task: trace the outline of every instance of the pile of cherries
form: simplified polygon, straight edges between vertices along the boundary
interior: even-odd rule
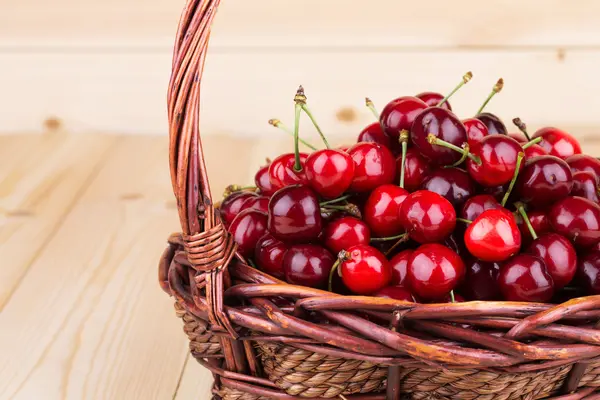
[[[583,154],[577,139],[556,128],[542,128],[530,137],[525,126],[519,119],[512,120],[521,132],[511,134],[497,115],[481,112],[493,96],[503,88],[500,79],[475,117],[460,119],[452,111],[448,98],[473,77],[468,72],[448,97],[431,92],[394,99],[378,114],[370,99],[366,101],[378,120],[361,131],[356,145],[331,148],[308,107],[302,87],[295,96],[295,123],[293,133],[276,120],[270,122],[294,135],[295,151],[278,157],[257,171],[254,188],[231,187],[219,207],[221,219],[238,244],[238,252],[257,268],[288,283],[333,291],[337,293],[376,296],[416,302],[441,302],[473,300],[501,300],[531,302],[559,302],[575,297],[600,293],[600,160]],[[301,113],[306,113],[323,139],[325,149],[318,150],[298,137]],[[299,151],[300,142],[313,150],[309,155]]]

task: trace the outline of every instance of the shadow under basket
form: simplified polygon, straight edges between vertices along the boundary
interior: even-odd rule
[[[170,129],[170,165],[173,188],[177,201],[182,233],[173,234],[159,264],[159,281],[164,291],[175,299],[176,314],[183,319],[191,354],[214,375],[213,399],[230,400],[352,399],[357,400],[439,399],[460,400],[600,399],[600,295],[571,300],[561,305],[505,302],[474,302],[447,304],[417,304],[379,298],[340,295],[316,289],[286,284],[247,265],[216,213],[211,197],[199,133],[199,110],[201,79],[211,26],[220,0],[188,0],[181,19],[176,41],[168,96]]]

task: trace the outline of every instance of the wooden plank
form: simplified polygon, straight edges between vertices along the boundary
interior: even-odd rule
[[[173,400],[187,400],[210,399],[212,390],[213,380],[212,374],[198,363],[194,358],[190,356],[185,366],[180,384],[173,396]]]
[[[0,260],[5,260],[0,271],[0,311],[4,308],[12,293],[26,275],[32,262],[45,245],[83,191],[94,174],[103,157],[114,141],[114,137],[97,135],[92,137],[72,136],[58,134],[14,136],[2,139],[8,145],[0,147]]]

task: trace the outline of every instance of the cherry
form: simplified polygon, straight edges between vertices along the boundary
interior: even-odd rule
[[[402,301],[412,302],[416,302],[415,298],[410,291],[403,287],[395,286],[388,286],[376,292],[373,296],[376,297],[391,299]]]
[[[503,261],[517,253],[521,245],[521,235],[513,215],[505,209],[495,209],[485,211],[470,224],[465,233],[465,243],[467,248],[472,255],[484,261],[493,262]]]
[[[390,283],[392,276],[392,272],[389,263],[383,254],[371,246],[360,245],[349,248],[346,252],[341,252],[339,257],[341,274],[344,285],[354,293],[361,295],[370,295],[385,287]]]
[[[573,182],[573,187],[570,194],[573,196],[577,196],[585,198],[592,201],[596,203],[600,202],[599,191],[597,184],[598,184],[596,176],[593,172],[585,171],[580,171],[572,174]]]
[[[275,158],[269,167],[269,176],[272,188],[278,190],[287,186],[299,184],[307,184],[306,174],[304,168],[305,163],[308,156],[304,153],[300,153],[300,160],[302,168],[300,171],[296,171],[295,166],[295,162],[296,158],[294,153],[287,153]]]
[[[222,219],[226,226],[230,225],[238,214],[242,211],[243,204],[250,199],[259,197],[256,193],[244,191],[236,191],[228,196],[223,200],[219,209],[219,213]]]
[[[439,194],[425,190],[421,190],[411,194],[405,199],[400,212],[402,224],[406,231],[412,239],[420,243],[429,243],[441,241],[448,237],[454,229],[456,224],[456,213],[451,203]]]
[[[552,278],[548,272],[542,259],[532,255],[526,254],[522,254],[514,257],[503,264],[501,268],[498,280],[500,289],[506,301],[531,302],[547,302],[553,297],[554,291],[554,286]]]
[[[410,131],[416,117],[424,110],[429,107],[426,103],[415,97],[409,96],[405,96],[396,99],[387,104],[383,110],[380,117],[381,125],[385,132],[390,138],[392,142],[398,142],[401,130],[405,130]]]
[[[280,279],[284,279],[283,260],[285,254],[288,249],[284,243],[276,239],[271,234],[266,234],[260,239],[258,241],[255,248],[255,256],[254,258],[258,266],[263,271],[272,276]]]
[[[489,132],[487,126],[480,120],[476,118],[469,118],[462,121],[462,122],[465,127],[467,135],[467,142],[471,148],[475,148],[480,141],[485,137],[489,136]]]
[[[428,176],[431,169],[430,163],[423,158],[417,149],[411,148],[407,150],[404,166],[405,167],[404,188],[410,192],[417,190]],[[402,157],[397,157],[397,172],[400,173],[402,164]],[[399,175],[396,178],[397,181],[401,180]]]
[[[600,242],[597,243],[591,247],[589,249],[590,252],[600,252]]]
[[[335,198],[341,196],[350,186],[354,177],[354,173],[355,165],[353,159],[346,153],[338,150],[328,149],[315,151],[308,157],[305,164],[306,175],[309,184],[317,193],[325,198]]]
[[[535,211],[528,212],[527,216],[533,229],[537,235],[542,235],[551,232],[552,228],[546,212],[542,210],[533,210]],[[522,238],[522,244],[530,244],[533,240],[531,233],[526,224],[523,218],[519,218],[518,221],[519,228],[521,232]]]
[[[540,146],[550,155],[565,159],[575,154],[580,154],[582,151],[579,143],[576,139],[566,132],[556,128],[551,127],[547,127],[539,130],[534,134],[533,138],[541,137],[542,139]]]
[[[577,172],[584,171],[592,172],[600,184],[600,160],[591,156],[582,154],[577,154],[569,157],[565,160],[570,167],[573,173]]]
[[[484,211],[494,209],[501,209],[502,207],[495,197],[486,194],[482,194],[469,198],[462,208],[461,214],[461,218],[471,221],[473,221],[483,213]]]
[[[409,194],[406,190],[392,184],[388,184],[377,187],[370,195],[363,210],[363,216],[371,231],[375,236],[384,237],[394,236],[403,232],[403,227],[400,220],[400,213],[401,207],[404,201]]]
[[[257,172],[255,176],[255,184],[258,189],[262,195],[266,196],[270,196],[275,193],[276,190],[271,183],[269,173],[269,169],[270,165],[267,165],[260,168]]]
[[[490,135],[500,134],[501,135],[506,135],[508,131],[505,125],[500,118],[491,113],[485,112],[479,114],[475,117],[483,123],[487,128]]]
[[[547,155],[546,151],[540,146],[537,144],[533,144],[525,149],[525,154],[528,159],[530,158]]]
[[[537,157],[527,160],[525,166],[520,174],[517,186],[520,198],[525,202],[540,206],[551,204],[567,196],[573,187],[572,174],[569,167],[565,161],[553,156],[547,155]]]
[[[475,301],[489,301],[498,300],[502,297],[498,285],[498,278],[500,271],[500,265],[496,263],[485,262],[477,259],[472,259],[466,263],[466,272],[464,282],[460,289],[467,299]]]
[[[563,236],[554,233],[550,233],[539,237],[533,241],[527,252],[528,253],[538,257],[543,260],[546,267],[553,280],[556,290],[561,289],[571,282],[575,275],[577,268],[577,255],[575,250],[569,241]]]
[[[247,209],[239,213],[230,225],[228,229],[238,246],[237,252],[247,258],[252,257],[254,254],[256,245],[260,238],[264,236],[267,230],[267,214],[263,212],[251,209]]]
[[[406,281],[408,262],[413,253],[413,249],[407,249],[395,255],[390,261],[390,265],[392,269],[392,278],[390,284],[394,286],[406,286]]]
[[[334,264],[335,258],[327,250],[320,246],[312,244],[292,245],[284,256],[283,265],[286,281],[291,284],[317,288],[326,288],[330,272]]]
[[[319,201],[315,193],[307,187],[302,185],[284,187],[273,195],[269,204],[269,210],[268,227],[271,234],[276,238],[283,241],[308,241],[316,239],[321,232],[322,224]]]
[[[376,122],[369,125],[359,134],[357,142],[370,142],[379,144],[392,150],[392,144],[390,138],[383,130],[380,123]]]
[[[463,170],[458,168],[453,167],[451,168],[440,168],[431,172],[426,180],[422,184],[421,189],[428,190],[436,193],[446,198],[455,208],[460,209],[469,198],[475,194],[476,189],[474,184],[467,173]]]
[[[589,295],[600,295],[600,252],[591,252],[580,259],[578,265],[578,280]]]
[[[507,135],[514,139],[518,142],[523,144],[528,142],[531,140],[528,140],[526,136],[522,133],[511,133]]]
[[[389,149],[375,143],[358,143],[348,151],[355,163],[355,171],[353,180],[350,189],[356,192],[367,192],[372,190],[381,185],[392,183],[396,174],[396,164],[393,156]]]
[[[471,257],[464,243],[464,229],[460,229],[455,229],[442,243],[447,247],[448,247],[461,256],[462,260]]]
[[[439,244],[425,244],[415,250],[409,260],[407,278],[411,290],[420,298],[426,300],[437,300],[443,298],[456,288],[464,276],[465,272],[465,267],[463,262],[459,256],[449,248]]]
[[[490,187],[502,185],[509,183],[515,175],[519,156],[524,150],[517,141],[507,136],[501,135],[491,135],[482,139],[479,144],[474,150],[473,154],[479,158],[478,163],[471,159],[467,159],[468,170],[471,177],[481,185]]]
[[[333,221],[326,226],[324,233],[323,240],[326,247],[335,254],[337,254],[341,251],[357,245],[368,245],[370,241],[371,236],[369,228],[366,223],[359,219],[352,217],[343,217]]]
[[[243,203],[241,207],[241,211],[249,209],[257,210],[266,213],[268,212],[268,205],[270,200],[269,197],[263,196],[257,196],[255,197],[250,197]]]
[[[445,98],[442,94],[434,92],[422,92],[414,96],[426,103],[430,107],[438,106]],[[452,111],[452,107],[448,101],[446,101],[440,106]]]
[[[555,232],[568,238],[578,247],[591,247],[600,241],[600,206],[590,200],[579,197],[567,197],[554,204],[549,213],[549,220]]]

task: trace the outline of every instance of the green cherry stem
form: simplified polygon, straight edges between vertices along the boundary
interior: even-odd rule
[[[464,152],[461,158],[455,163],[449,166],[445,166],[444,168],[450,168],[460,166],[468,157],[470,153],[470,147],[468,143],[465,143],[463,147],[464,151]]]
[[[300,105],[301,109],[305,112],[310,119],[316,129],[321,137],[327,149],[331,148],[324,134],[310,110],[307,105],[307,98],[305,94],[302,86],[300,86],[295,98],[296,105]]]
[[[403,235],[398,236],[400,237],[399,238],[393,246],[385,252],[386,257],[387,256],[389,255],[401,244],[408,241],[410,238],[409,234],[407,233]]]
[[[371,111],[377,120],[381,119],[380,118],[380,115],[376,108],[375,108],[374,104],[371,100],[371,99],[367,97],[365,100],[366,105]]]
[[[371,242],[382,242],[396,240],[403,239],[407,240],[408,238],[408,234],[406,233],[403,234],[389,237],[373,238],[371,238]]]
[[[451,303],[456,303],[455,297],[454,290],[451,290],[450,293]]]
[[[541,142],[542,140],[542,138],[540,137],[534,139],[529,141],[529,142],[522,145],[522,147],[524,150],[532,146]]]
[[[332,292],[333,290],[333,278],[335,273],[337,272],[340,277],[342,277],[341,270],[339,267],[341,263],[350,259],[350,254],[344,250],[342,250],[338,255],[337,259],[332,268],[329,274],[328,287],[329,291]]]
[[[514,118],[512,121],[515,126],[524,134],[527,140],[527,141],[531,141],[531,139],[528,133],[526,124],[519,118]]]
[[[358,218],[362,218],[362,215],[357,205],[353,204],[349,203],[351,204],[341,205],[326,205],[321,207],[321,211],[325,212],[338,211],[342,211],[347,213],[354,217]]]
[[[270,121],[269,119],[269,124],[285,132],[293,137],[294,136],[294,132],[292,131],[278,119],[271,119]],[[301,138],[299,138],[299,142],[300,142],[312,150],[316,152],[317,148],[308,142],[304,140]]]
[[[299,147],[299,131],[300,117],[302,109],[302,105],[301,103],[302,99],[305,99],[304,90],[302,86],[300,86],[296,94],[294,99],[295,103],[295,119],[294,132],[295,160],[294,171],[298,172],[302,171],[302,167],[301,163]]]
[[[523,152],[520,152],[517,159],[515,172],[507,191],[504,196],[501,203],[502,207],[504,207],[505,206],[516,183],[520,170],[521,165],[523,160],[525,156]]]
[[[338,203],[346,200],[353,196],[351,195],[345,195],[345,196],[319,203],[321,207],[326,206],[332,204]]]
[[[456,218],[456,221],[461,222],[467,224],[471,224],[473,221],[467,219],[461,218]]]
[[[433,145],[437,145],[451,149],[463,155],[467,154],[467,156],[477,164],[481,164],[481,160],[478,156],[474,155],[467,150],[469,149],[464,149],[446,141],[439,139],[435,135],[430,133],[427,138],[428,142]]]
[[[400,138],[399,138],[401,145],[402,150],[401,161],[400,179],[399,186],[404,189],[405,181],[405,164],[407,152],[408,143],[409,135],[409,130],[402,130],[400,133]]]
[[[534,229],[526,212],[524,204],[520,202],[518,202],[514,204],[525,223],[533,239],[535,240],[539,237],[538,236]]]
[[[463,75],[461,83],[460,83],[444,98],[438,103],[437,107],[440,107],[448,101],[455,93],[472,79],[473,75],[471,71],[469,71]]]
[[[502,90],[504,85],[504,81],[501,77],[494,86],[491,93],[490,94],[482,105],[477,112],[476,115],[480,114],[485,108],[494,96]]]

